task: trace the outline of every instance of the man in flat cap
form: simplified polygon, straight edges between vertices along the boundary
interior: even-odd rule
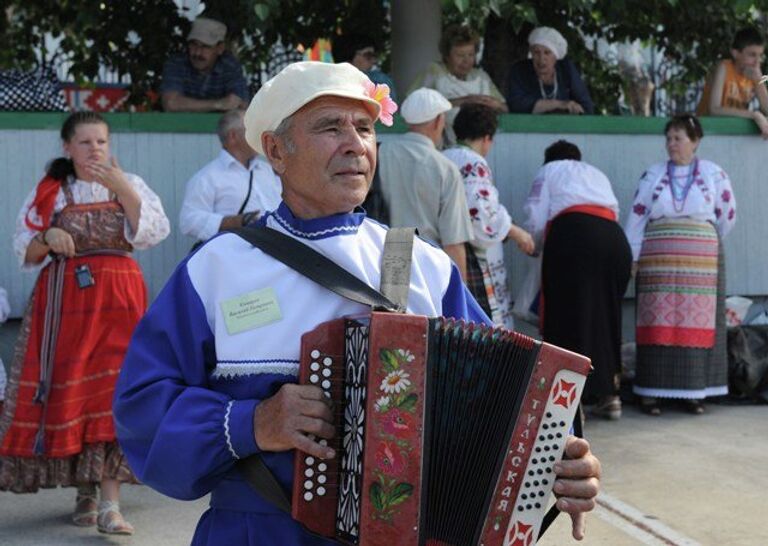
[[[187,39],[187,52],[174,55],[164,65],[161,88],[162,105],[165,111],[207,112],[224,111],[245,107],[249,98],[248,88],[240,63],[226,48],[225,42],[227,27],[223,23],[209,18],[199,17],[194,21]]]
[[[446,114],[453,106],[440,92],[427,88],[420,88],[411,93],[402,104],[401,114],[410,129],[407,133],[383,142],[379,151],[379,171],[383,195],[389,206],[391,226],[396,227],[417,227],[421,236],[441,246],[457,265],[463,279],[466,279],[466,260],[465,243],[473,240],[473,231],[466,201],[463,179],[456,165],[445,157],[437,148],[441,145],[446,121]]]
[[[297,449],[319,460],[337,456],[327,443],[334,434],[331,412],[320,388],[296,385],[301,335],[324,321],[371,311],[318,285],[231,232],[213,237],[180,264],[136,330],[117,384],[114,411],[119,439],[133,471],[142,482],[167,495],[181,499],[194,499],[211,492],[211,508],[200,518],[193,545],[328,546],[335,542],[313,535],[248,485],[235,463],[256,453],[286,492],[291,492],[294,454]],[[382,250],[387,228],[366,218],[359,206],[366,194],[376,165],[375,120],[391,118],[393,103],[352,65],[303,62],[290,65],[261,88],[245,114],[246,136],[252,147],[265,155],[283,181],[283,203],[258,222],[318,251],[373,288],[379,286]],[[419,239],[414,241],[407,312],[488,322],[461,282],[456,268],[442,251]],[[574,514],[574,536],[583,535],[582,512],[593,508],[601,468],[585,440],[572,439],[556,486],[561,507]],[[236,311],[243,308],[258,310],[245,315]]]

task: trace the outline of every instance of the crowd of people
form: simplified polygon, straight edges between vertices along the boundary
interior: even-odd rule
[[[314,248],[377,289],[385,227],[360,210],[372,181],[377,180],[391,227],[418,227],[407,312],[459,318],[514,328],[503,244],[514,242],[521,261],[541,257],[538,309],[542,339],[590,357],[594,367],[584,392],[594,415],[616,420],[622,413],[619,391],[622,303],[631,276],[636,278],[638,368],[633,387],[646,414],[660,416],[663,399],[680,399],[691,414],[705,413],[704,398],[728,393],[725,350],[723,241],[736,220],[736,201],[727,173],[696,153],[704,132],[695,114],[675,115],[664,128],[668,158],[643,172],[623,229],[610,180],[571,143],[560,139],[547,148],[524,206],[525,217],[516,223],[502,203],[488,160],[501,112],[592,114],[594,107],[577,67],[567,59],[567,42],[554,28],[536,28],[529,37],[531,59],[513,65],[507,98],[476,63],[478,37],[467,27],[447,28],[440,45],[442,61],[429,66],[398,108],[408,132],[376,144],[375,122],[390,121],[395,110],[392,80],[375,67],[376,49],[362,36],[351,35],[335,44],[340,63],[294,62],[263,86],[250,103],[241,68],[225,48],[226,26],[198,17],[188,35],[188,53],[169,59],[163,74],[162,102],[169,111],[224,111],[217,129],[221,152],[187,182],[178,228],[197,242],[149,308],[141,271],[130,253],[159,244],[170,233],[170,223],[150,183],[121,169],[111,152],[109,125],[97,113],[71,113],[60,130],[64,156],[54,160],[22,204],[12,245],[22,268],[39,274],[23,319],[3,399],[0,387],[0,491],[26,493],[57,486],[77,488],[71,522],[110,534],[133,534],[118,505],[120,484],[142,482],[172,497],[189,499],[213,492],[212,505],[199,524],[193,544],[324,544],[249,488],[234,469],[237,460],[259,452],[285,489],[291,491],[292,449],[329,459],[330,409],[316,388],[295,385],[300,334],[329,319],[361,312],[361,306],[337,296],[248,245],[228,230],[248,225],[269,226]],[[712,115],[742,113],[753,96],[768,114],[768,97],[759,67],[763,43],[747,30],[736,35],[731,57],[716,67],[703,102]],[[558,474],[559,507],[573,516],[575,539],[583,536],[583,513],[593,507],[601,470],[586,441],[570,438]],[[252,325],[236,324],[221,316],[220,303],[239,301],[256,283],[272,290],[266,303],[281,319]],[[764,113],[748,114],[768,136]],[[264,530],[258,539],[248,529]]]

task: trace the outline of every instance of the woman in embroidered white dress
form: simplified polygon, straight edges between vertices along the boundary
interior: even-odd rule
[[[452,126],[462,104],[475,103],[483,104],[499,113],[509,112],[503,96],[486,72],[481,68],[475,66],[479,41],[479,36],[467,26],[450,26],[445,29],[441,37],[439,48],[443,61],[432,63],[425,72],[412,85],[410,91],[423,87],[435,89],[450,101],[453,107],[446,115],[445,142],[449,146],[457,141]]]
[[[529,254],[534,251],[534,244],[530,234],[514,224],[507,210],[499,201],[498,191],[494,183],[491,171],[485,158],[490,150],[498,124],[497,113],[490,107],[476,103],[469,103],[462,106],[453,124],[460,145],[444,151],[444,155],[458,166],[464,180],[466,197],[474,233],[474,240],[467,244],[467,286],[494,323],[512,329],[514,325],[502,244],[508,239],[514,241],[522,252]]]
[[[80,112],[69,115],[60,132],[67,157],[53,161],[46,175],[24,201],[18,218],[13,244],[23,270],[41,271],[24,317],[10,373],[5,407],[0,422],[0,490],[26,493],[57,486],[74,486],[79,489],[72,521],[79,526],[97,526],[100,533],[131,534],[134,528],[122,518],[118,505],[120,483],[136,481],[117,443],[111,409],[115,383],[132,332],[147,307],[146,289],[139,265],[129,256],[133,249],[146,249],[162,241],[171,230],[158,196],[136,175],[123,172],[110,154],[108,125],[97,113]],[[100,503],[96,498],[97,485],[100,489]]]
[[[657,398],[684,399],[686,409],[693,414],[704,413],[703,398],[728,394],[724,304],[725,288],[725,268],[722,241],[736,222],[736,206],[729,176],[712,161],[696,158],[696,151],[704,133],[696,116],[686,114],[674,117],[665,127],[666,143],[669,160],[652,166],[641,177],[625,229],[631,247],[637,276],[636,289],[636,311],[637,371],[634,386],[635,393],[641,396],[642,410],[652,416],[662,413]]]

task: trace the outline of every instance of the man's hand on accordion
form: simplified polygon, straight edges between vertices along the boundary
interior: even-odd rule
[[[595,499],[599,490],[599,482],[601,474],[601,466],[599,460],[592,454],[589,444],[586,440],[569,436],[566,443],[565,456],[562,461],[555,465],[554,469],[558,477],[554,485],[554,492],[558,496],[557,507],[562,511],[570,514],[572,521],[572,537],[579,541],[584,537],[585,523],[585,512],[592,510],[595,506]]]
[[[284,384],[275,395],[261,402],[254,411],[254,434],[257,445],[261,451],[285,451],[291,449],[297,449],[319,458],[328,459],[335,457],[334,450],[319,443],[334,438],[335,432],[332,422],[332,402],[324,396],[320,387],[306,385]]]

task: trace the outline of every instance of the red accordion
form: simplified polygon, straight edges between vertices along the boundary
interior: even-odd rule
[[[299,383],[319,385],[334,402],[338,435],[330,444],[339,454],[334,460],[321,460],[296,452],[292,516],[313,532],[351,545],[414,546],[426,544],[503,546],[535,544],[555,479],[553,465],[560,459],[591,363],[587,358],[510,331],[450,319],[374,312],[366,318],[342,319],[326,322],[302,337]]]

